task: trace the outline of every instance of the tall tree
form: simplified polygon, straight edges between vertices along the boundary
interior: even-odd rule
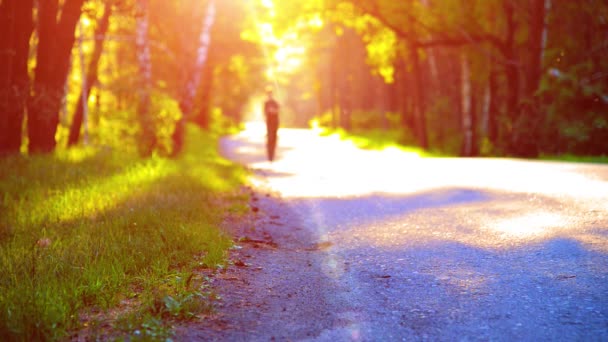
[[[203,21],[198,42],[198,47],[196,57],[190,72],[190,77],[186,83],[184,93],[180,103],[180,108],[182,112],[182,116],[177,120],[173,136],[173,154],[176,155],[180,153],[183,147],[184,137],[185,123],[192,110],[194,100],[201,81],[202,74],[206,63],[209,51],[209,47],[211,42],[211,32],[215,19],[216,13],[215,2],[211,0],[208,3],[206,14]],[[206,92],[209,91],[207,87]],[[204,81],[210,81],[208,79]]]
[[[156,146],[157,141],[155,133],[152,114],[150,110],[151,104],[152,72],[150,44],[148,35],[149,23],[149,13],[148,0],[137,0],[136,44],[137,57],[139,68],[138,102],[137,113],[140,123],[141,135],[139,148],[142,155],[146,156],[150,156]]]
[[[0,155],[18,153],[22,142],[22,126],[29,89],[28,62],[30,37],[34,29],[32,16],[33,0],[3,0],[0,4],[0,50]]]
[[[461,101],[462,103],[462,115],[463,141],[461,151],[461,155],[466,156],[473,156],[474,143],[475,139],[475,129],[474,110],[475,106],[474,99],[474,90],[472,89],[471,70],[470,61],[465,52],[461,53],[462,91]]]
[[[530,7],[529,14],[530,16],[528,34],[528,58],[526,76],[527,74],[525,93],[527,97],[533,97],[538,89],[541,77],[543,64],[543,58],[545,54],[544,40],[543,37],[546,36],[546,15],[547,11],[550,7],[550,0],[530,0]]]
[[[69,70],[70,56],[75,39],[75,28],[81,14],[81,10],[84,0],[65,0],[60,7],[59,0],[45,0],[39,2],[38,16],[39,20],[38,31],[39,43],[37,49],[36,66],[32,94],[28,104],[28,125],[29,151],[35,153],[52,152],[56,145],[55,136],[59,119],[59,113],[62,99],[65,95],[65,84]]]
[[[91,58],[86,76],[86,81],[84,82],[85,88],[81,90],[82,94],[78,98],[78,100],[73,117],[68,140],[68,146],[72,146],[78,143],[82,129],[84,109],[84,101],[88,99],[88,94],[90,94],[94,84],[97,80],[98,76],[99,61],[101,57],[106,34],[108,30],[113,8],[112,4],[109,3],[105,5],[105,9],[96,29],[94,35],[95,42]]]

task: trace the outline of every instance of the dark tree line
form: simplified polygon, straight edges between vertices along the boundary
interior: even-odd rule
[[[296,43],[308,47],[301,68],[276,77],[285,89],[284,106],[294,124],[303,125],[314,116],[326,113],[328,124],[348,130],[401,131],[401,142],[464,156],[489,155],[511,155],[533,157],[542,154],[604,154],[608,153],[608,5],[602,0],[422,0],[397,2],[388,0],[274,2],[274,17],[262,0],[246,4],[236,0],[216,1],[213,24],[205,28],[211,1],[115,0],[1,0],[0,9],[0,154],[15,154],[26,145],[30,153],[52,152],[58,142],[76,145],[85,129],[93,129],[96,141],[105,145],[114,134],[114,144],[135,143],[145,155],[163,148],[169,154],[177,153],[183,145],[184,122],[191,120],[208,129],[217,119],[241,122],[247,101],[271,80],[261,78],[264,72],[288,61],[273,60],[273,53],[285,46],[266,46],[266,54],[262,53],[265,37],[252,35],[245,43],[242,33],[255,31],[261,23],[273,25],[277,35],[281,32],[296,33]],[[85,69],[79,89],[68,78],[74,73],[76,47],[83,48],[82,34],[92,41],[81,69]],[[85,109],[90,93],[96,97],[93,123],[84,125]],[[84,34],[76,29],[83,14],[95,24]],[[69,130],[59,117],[67,98]],[[315,29],[307,26],[317,17]]]
[[[320,59],[321,104],[320,111],[333,113],[333,125],[348,129],[377,129],[386,127],[386,113],[392,112],[400,114],[400,121],[391,120],[391,128],[403,130],[405,142],[414,142],[419,146],[469,156],[493,154],[534,157],[542,153],[608,154],[608,35],[608,5],[602,1],[590,0],[575,2],[564,0],[508,0],[466,1],[462,0],[397,2],[380,0],[339,1],[328,1],[323,9],[326,18],[336,29],[324,29],[317,34],[317,54],[330,56]],[[373,51],[381,48],[389,61],[373,60]],[[392,68],[391,77],[382,77],[382,68]],[[363,119],[374,111],[379,120]],[[325,70],[328,62],[338,61],[335,67]],[[385,39],[387,29],[395,40],[389,41]],[[357,127],[357,122],[368,122],[366,127]],[[330,47],[323,47],[323,41],[331,41]]]

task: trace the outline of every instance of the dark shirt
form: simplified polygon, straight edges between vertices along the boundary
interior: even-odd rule
[[[264,112],[266,117],[273,116],[278,116],[279,112],[279,104],[273,99],[268,99],[264,104]]]

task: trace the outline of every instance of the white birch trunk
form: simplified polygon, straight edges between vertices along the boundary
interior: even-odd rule
[[[180,107],[182,115],[175,124],[175,128],[172,136],[173,144],[173,149],[172,153],[174,157],[179,154],[183,148],[184,142],[185,128],[186,118],[191,112],[196,94],[201,82],[201,77],[208,55],[209,48],[211,40],[211,30],[215,21],[216,11],[214,0],[209,0],[202,25],[197,52],[197,57],[191,70],[189,79],[186,83],[183,97],[180,103]]]
[[[483,134],[483,136],[487,136],[489,129],[490,106],[491,100],[492,100],[492,96],[490,88],[490,87],[489,83],[485,88],[484,93],[483,100],[481,129]]]
[[[82,18],[79,24],[79,52],[82,83],[81,85],[82,89],[81,94],[82,98],[83,118],[82,124],[83,132],[83,141],[84,145],[88,145],[88,93],[87,91],[88,87],[87,83],[86,64],[85,60],[83,42],[84,44],[84,28]]]
[[[136,48],[139,67],[140,79],[140,83],[138,88],[139,98],[138,113],[141,127],[140,152],[147,156],[151,154],[156,143],[156,138],[151,119],[149,116],[150,104],[150,95],[152,75],[151,62],[150,47],[148,35],[149,23],[148,4],[148,0],[137,0],[138,12],[139,13],[136,25]]]
[[[473,105],[471,102],[471,89],[470,68],[469,61],[464,51],[461,55],[461,61],[462,83],[461,87],[462,93],[462,123],[464,139],[463,140],[462,154],[469,157],[472,153],[472,129],[471,106]]]
[[[545,10],[543,28],[541,44],[541,53],[540,55],[541,67],[545,67],[543,61],[545,60],[545,56],[548,38],[548,20],[552,6],[552,4],[551,0],[545,0]]]
[[[148,37],[148,29],[149,25],[148,18],[148,0],[138,0],[138,8],[140,14],[137,21],[136,34],[136,45],[138,61],[140,71],[141,83],[140,91],[142,92],[142,98],[149,97],[149,88],[151,81],[151,64],[150,49]]]
[[[215,20],[216,10],[214,1],[210,0],[208,4],[201,31],[199,38],[199,43],[197,51],[197,56],[188,81],[187,80],[185,95],[182,101],[182,110],[184,115],[188,115],[191,110],[197,90],[200,84],[201,80],[202,71],[207,60],[211,36],[211,30]]]
[[[428,60],[431,76],[434,83],[433,86],[434,90],[440,83],[440,82],[437,64],[437,60],[435,56],[435,53],[433,48],[428,48],[425,50],[428,56]],[[427,8],[431,7],[431,4],[429,0],[421,0],[422,4]]]

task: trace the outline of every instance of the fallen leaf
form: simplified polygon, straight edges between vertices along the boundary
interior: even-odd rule
[[[51,244],[51,240],[47,238],[41,238],[43,239],[39,239],[36,243],[37,246],[41,248],[45,248],[50,246]]]
[[[321,242],[316,244],[312,247],[305,249],[307,251],[313,251],[324,250],[329,249],[332,245],[333,247],[333,243],[329,241],[325,241],[327,242]]]
[[[576,275],[559,275],[555,278],[558,280],[565,280],[569,279],[576,278]]]
[[[391,278],[391,276],[389,275],[378,275],[380,276],[376,276],[376,278],[385,279]]]

